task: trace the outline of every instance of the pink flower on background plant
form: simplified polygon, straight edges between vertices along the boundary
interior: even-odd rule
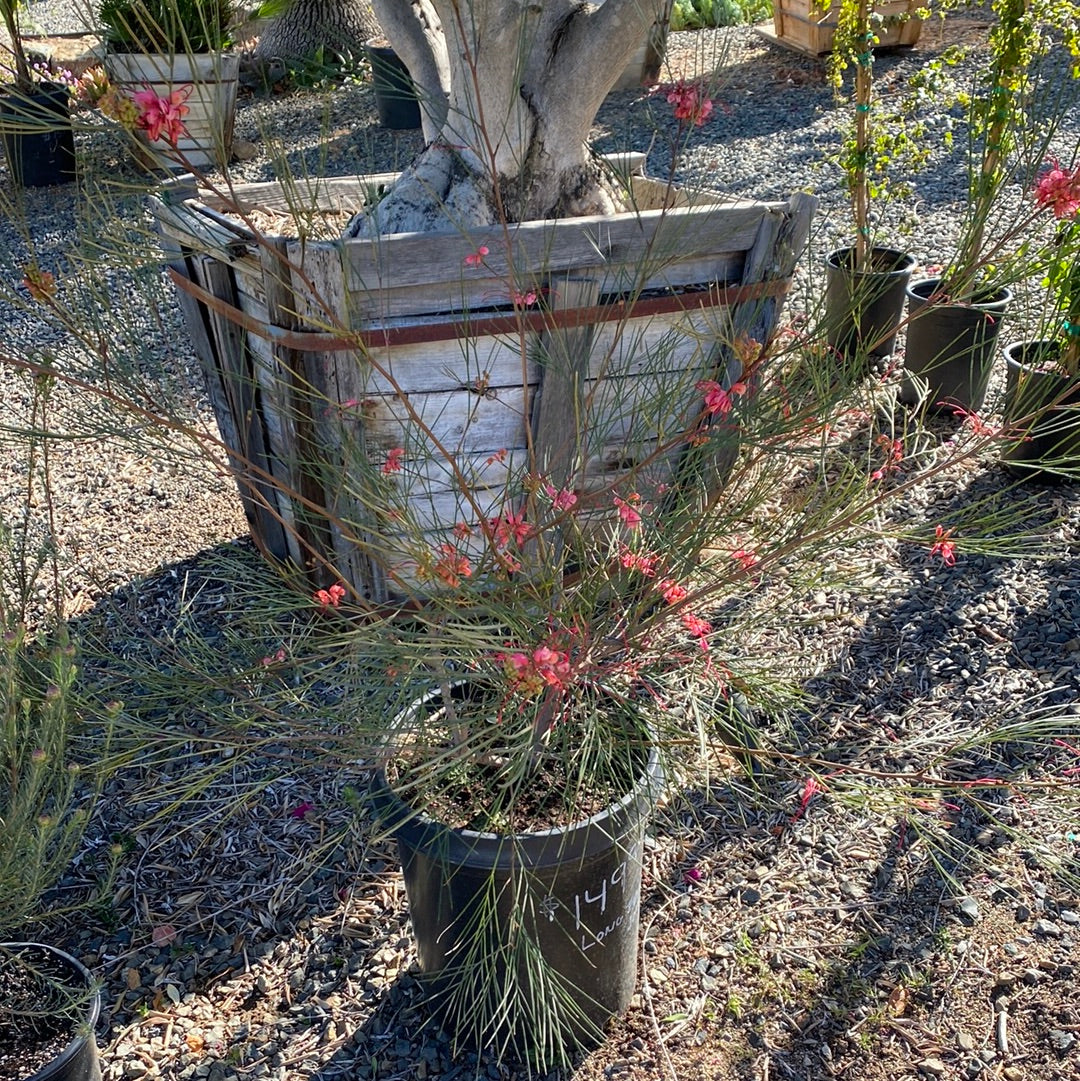
[[[388,451],[386,460],[380,469],[383,474],[392,474],[400,471],[402,467],[402,460],[404,453],[404,448],[396,447]]]
[[[713,102],[705,95],[700,84],[688,82],[684,79],[680,79],[673,84],[666,85],[666,100],[672,105],[674,118],[681,121],[689,121],[698,126],[703,125],[713,111]]]
[[[620,547],[619,558],[621,564],[625,569],[637,571],[645,577],[654,577],[657,572],[658,558],[652,553],[637,553],[623,543]]]
[[[673,579],[663,579],[657,583],[657,587],[660,592],[662,597],[667,604],[674,605],[679,603],[686,599],[689,594],[687,589],[682,585]]]
[[[498,656],[510,680],[514,690],[531,695],[540,694],[546,686],[564,691],[569,685],[572,672],[569,652],[553,649],[549,646],[539,646],[529,654],[519,651]]]
[[[1062,168],[1056,158],[1046,163],[1047,171],[1040,176],[1035,187],[1035,197],[1038,207],[1050,207],[1056,219],[1073,218],[1080,210],[1080,164],[1071,171]]]
[[[280,648],[273,654],[262,657],[260,663],[267,668],[275,663],[283,663],[287,658],[287,654],[284,648]]]
[[[801,793],[799,805],[790,820],[793,823],[799,820],[805,813],[814,795],[825,792],[825,788],[815,777],[809,777],[805,782]]]
[[[728,416],[733,406],[735,397],[745,392],[745,384],[740,382],[733,384],[730,389],[726,390],[713,380],[702,380],[695,384],[696,389],[703,394],[705,408],[708,413],[713,415]]]
[[[731,558],[740,565],[743,570],[750,570],[757,565],[759,561],[757,555],[752,551],[741,548],[731,551]]]
[[[153,89],[149,87],[132,95],[132,100],[139,111],[136,121],[137,126],[146,131],[148,137],[152,142],[162,138],[174,147],[186,131],[182,120],[190,110],[186,102],[192,91],[192,85],[188,84],[171,91],[168,97],[159,97]]]
[[[935,532],[936,539],[930,550],[930,556],[940,555],[944,564],[949,567],[956,564],[956,543],[950,539],[952,530],[946,530],[939,524]]]
[[[578,501],[578,497],[572,490],[564,488],[556,490],[553,485],[545,483],[544,489],[549,498],[551,498],[553,508],[558,511],[567,511],[573,508]]]
[[[520,291],[516,290],[511,290],[510,296],[512,301],[516,306],[525,307],[529,307],[537,303],[538,295],[535,290]]]
[[[482,265],[485,258],[489,253],[489,248],[485,245],[481,245],[475,252],[465,256],[464,261],[464,265],[468,267],[478,267]]]
[[[337,609],[340,605],[341,601],[346,596],[346,589],[340,584],[334,584],[325,590],[321,589],[317,590],[313,593],[313,599],[323,610],[327,610],[332,607]]]
[[[636,493],[632,493],[626,501],[618,496],[614,496],[614,502],[623,523],[629,530],[636,530],[641,526],[642,516],[633,504],[640,503],[640,496]]]
[[[464,579],[471,577],[473,568],[468,558],[460,552],[450,543],[443,543],[436,548],[437,558],[432,568],[434,575],[449,587],[454,588],[459,587]]]

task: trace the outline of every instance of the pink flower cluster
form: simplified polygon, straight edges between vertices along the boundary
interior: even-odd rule
[[[1080,210],[1080,164],[1072,170],[1063,169],[1056,158],[1048,163],[1049,169],[1041,175],[1036,184],[1035,191],[1036,204],[1040,207],[1050,207],[1056,219],[1073,218]]]
[[[666,99],[673,107],[673,115],[678,120],[691,122],[698,126],[703,125],[713,111],[713,102],[704,94],[703,89],[699,84],[687,82],[684,78],[666,87]]]
[[[572,673],[569,652],[542,645],[528,653],[518,651],[499,655],[497,659],[501,661],[514,690],[529,695],[538,695],[548,686],[561,691],[566,690],[569,685]]]
[[[149,87],[132,95],[132,100],[139,111],[136,121],[137,127],[145,130],[149,139],[153,141],[163,138],[171,145],[175,146],[186,131],[183,119],[190,110],[186,102],[192,91],[192,85],[188,84],[171,91],[167,97],[159,97],[153,89]]]

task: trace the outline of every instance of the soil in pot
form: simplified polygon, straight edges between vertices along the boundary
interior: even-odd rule
[[[1004,350],[1008,370],[1004,414],[1008,440],[1001,456],[1010,474],[1026,479],[1054,483],[1075,475],[1080,465],[1080,376],[1068,376],[1055,364],[1062,345],[1054,340],[1013,343]]]
[[[37,85],[33,93],[25,96],[8,89],[0,94],[0,126],[3,130],[4,151],[12,177],[17,185],[25,187],[42,187],[70,182],[76,178],[76,162],[67,88],[59,84],[46,82]]]
[[[71,956],[53,947],[32,943],[0,943],[0,1081],[100,1081],[100,1066],[93,1033],[101,1005],[89,971]]]
[[[906,292],[915,260],[911,255],[887,248],[872,248],[868,265],[863,270],[855,271],[855,249],[847,248],[832,252],[826,259],[826,322],[828,342],[845,361],[860,355],[877,358],[892,354],[901,320]]]
[[[974,412],[982,407],[991,374],[993,360],[1003,317],[1012,299],[1011,289],[1003,288],[976,294],[968,303],[953,303],[940,293],[941,279],[931,278],[908,286],[907,295],[909,312],[905,356],[905,372],[899,400],[911,406],[924,402],[929,411],[951,411],[958,407]]]

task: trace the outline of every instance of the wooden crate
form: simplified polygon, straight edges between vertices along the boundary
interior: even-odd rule
[[[800,193],[787,203],[689,199],[639,175],[628,180],[639,210],[619,215],[523,223],[504,230],[386,236],[374,241],[319,241],[283,236],[261,241],[202,199],[176,192],[153,205],[256,542],[270,557],[306,570],[315,585],[342,578],[375,603],[415,590],[422,556],[449,542],[468,551],[464,530],[520,505],[527,475],[540,473],[583,494],[609,490],[623,476],[640,490],[672,483],[686,447],[676,439],[700,403],[699,379],[738,377],[730,346],[741,334],[764,342],[772,332],[796,258],[804,246],[816,200]],[[361,205],[393,181],[393,176],[313,182],[311,190],[247,184],[235,194],[248,207]],[[538,295],[537,305],[516,314],[509,298],[510,285]],[[383,472],[400,448],[401,471]],[[486,246],[482,266],[466,262]]]
[[[755,28],[760,35],[773,42],[809,55],[822,55],[831,52],[837,20],[837,11],[840,0],[835,0],[826,7],[814,0],[774,0],[773,25],[765,24]],[[874,6],[874,13],[882,19],[876,30],[878,41],[876,48],[912,47],[920,38],[923,21],[915,13],[921,5],[914,0],[879,0]]]

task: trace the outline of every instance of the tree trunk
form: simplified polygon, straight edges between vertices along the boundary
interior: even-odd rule
[[[428,146],[379,206],[351,221],[346,235],[362,236],[487,225],[495,223],[613,212],[619,206],[607,182],[589,156],[586,140],[599,107],[665,7],[664,0],[607,0],[601,6],[574,0],[372,0],[379,23],[422,90]]]
[[[260,37],[255,54],[256,61],[268,62],[273,59],[298,59],[313,55],[319,47],[334,53],[358,55],[365,41],[378,35],[380,31],[369,0],[293,0],[286,10],[274,20]]]

